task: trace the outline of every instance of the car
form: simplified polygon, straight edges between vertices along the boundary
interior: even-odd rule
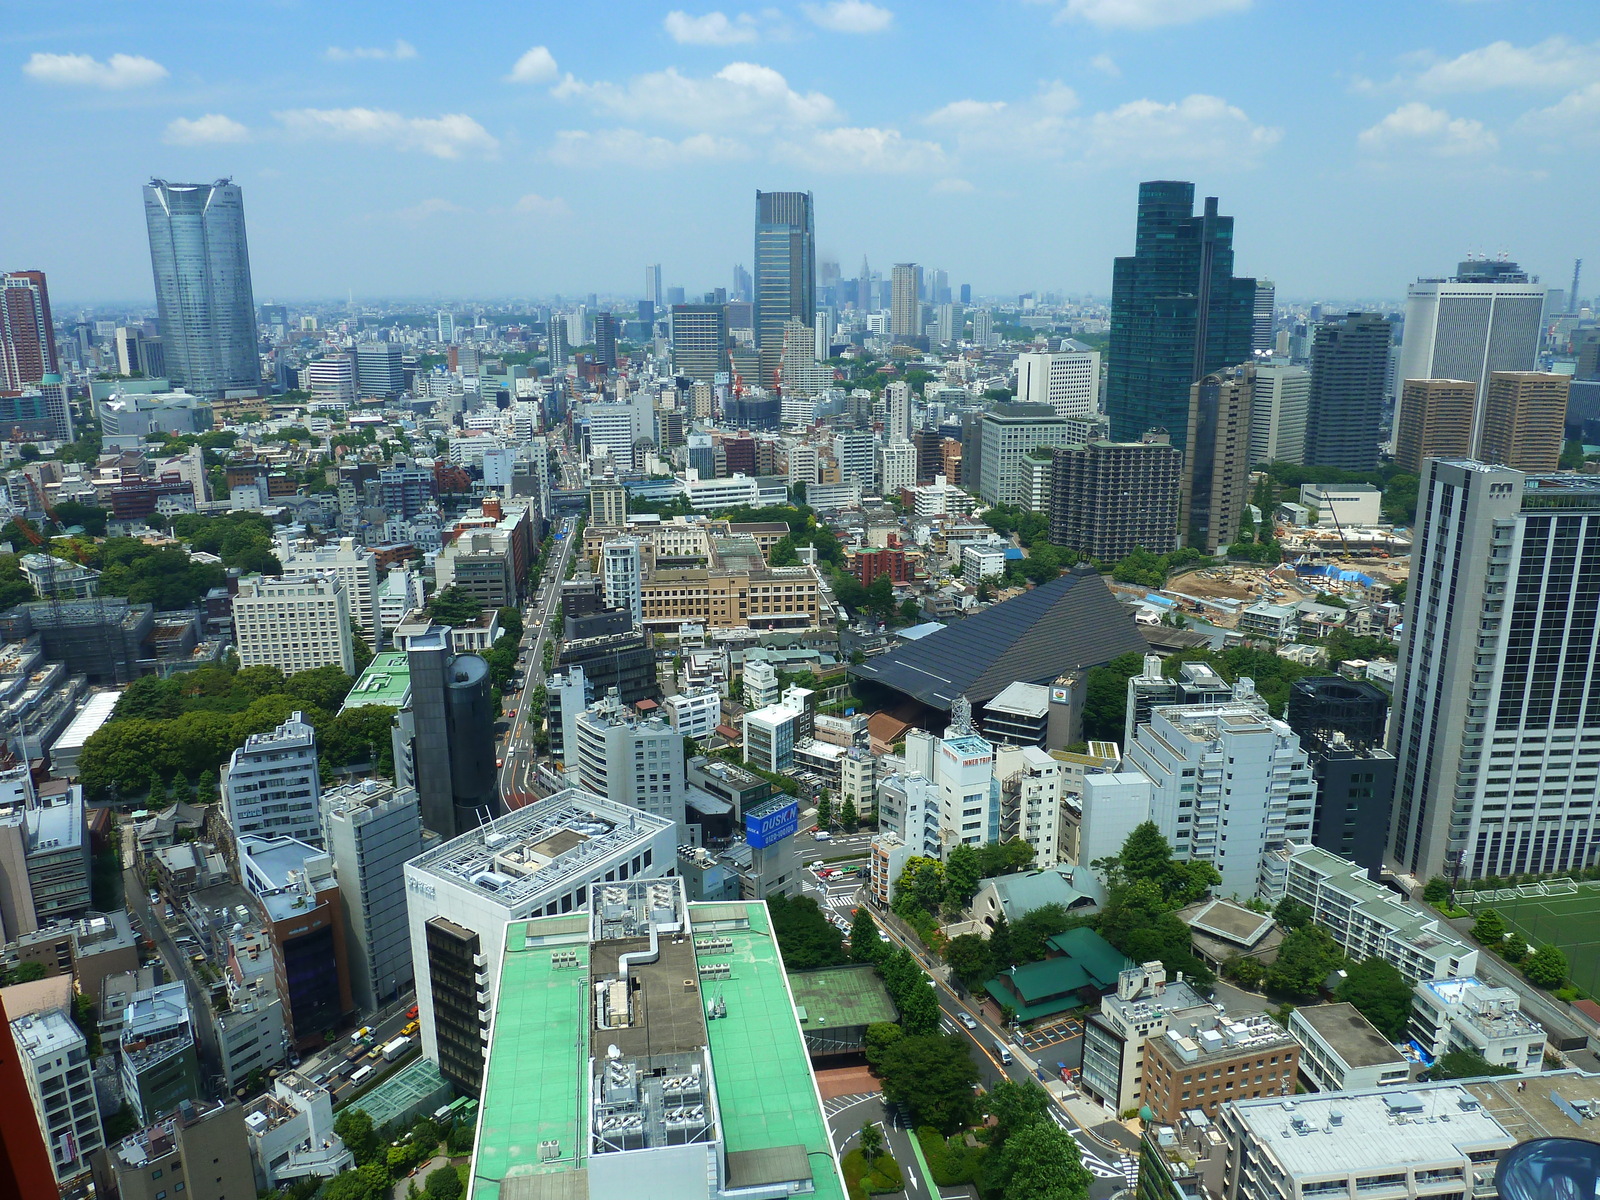
[[[813,871],[818,871],[824,867],[824,860],[819,859],[807,864],[807,868]]]
[[[417,1032],[420,1027],[419,1021],[412,1020],[403,1027],[401,1031],[401,1036],[409,1036]]]
[[[826,831],[818,831],[813,834],[814,841],[823,842],[831,840],[831,834]]]
[[[158,891],[152,890],[149,893],[149,902],[152,906],[157,905],[160,901],[160,896]]]
[[[416,1020],[419,1016],[419,1005],[413,1004],[407,1011],[406,1015],[409,1020]]]
[[[978,1023],[974,1017],[968,1012],[963,1011],[958,1014],[958,1018],[963,1026],[970,1030],[976,1030],[978,1027]]]
[[[495,764],[497,768],[503,768],[504,764],[503,758],[497,758]]]

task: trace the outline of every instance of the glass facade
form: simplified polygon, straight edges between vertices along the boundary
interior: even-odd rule
[[[440,1073],[473,1096],[479,1093],[484,1068],[483,1027],[478,1015],[478,968],[474,962],[481,949],[477,933],[438,916],[428,921],[425,929],[434,1023]]]
[[[755,255],[755,330],[761,370],[760,387],[773,387],[782,356],[785,323],[793,318],[811,328],[815,320],[815,246],[812,195],[807,192],[756,192]]]
[[[262,382],[241,189],[227,179],[211,184],[175,184],[157,179],[144,187],[145,207],[165,363],[170,381],[200,395],[219,396],[231,390],[259,391]]]

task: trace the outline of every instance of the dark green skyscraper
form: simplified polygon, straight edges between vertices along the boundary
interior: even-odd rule
[[[1151,181],[1140,184],[1134,256],[1115,259],[1106,406],[1113,441],[1137,441],[1149,428],[1166,428],[1174,445],[1185,447],[1190,385],[1210,373],[1248,361],[1251,356],[1255,279],[1233,277],[1233,218],[1218,215],[1216,198],[1207,197],[1202,215],[1193,214],[1194,184],[1180,181]]]

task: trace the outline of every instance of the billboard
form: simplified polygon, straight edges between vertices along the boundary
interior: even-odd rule
[[[798,828],[799,800],[785,797],[777,801],[764,803],[747,810],[745,817],[746,840],[752,848],[764,848],[796,833]]]

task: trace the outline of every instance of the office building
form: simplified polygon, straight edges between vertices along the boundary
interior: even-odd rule
[[[922,268],[915,263],[897,263],[892,268],[889,333],[894,342],[917,345],[924,336],[921,314]]]
[[[1478,950],[1461,942],[1441,919],[1406,904],[1389,888],[1368,878],[1362,867],[1309,844],[1291,844],[1278,852],[1276,868],[1271,872],[1274,886],[1262,892],[1262,898],[1273,904],[1287,896],[1311,908],[1313,921],[1330,932],[1352,962],[1375,956],[1392,964],[1410,983],[1474,975],[1478,964]]]
[[[845,431],[835,435],[833,445],[834,457],[839,473],[839,482],[855,481],[866,487],[871,487],[875,479],[875,446],[873,434],[867,431]]]
[[[1319,799],[1311,837],[1311,843],[1362,866],[1376,879],[1381,869],[1392,811],[1396,763],[1394,755],[1384,747],[1389,699],[1388,694],[1371,683],[1332,676],[1300,678],[1292,683],[1286,719],[1308,753]]]
[[[779,772],[795,767],[794,748],[805,735],[803,729],[807,714],[803,710],[780,702],[744,713],[742,720],[742,755],[746,761],[768,772]]]
[[[1305,464],[1368,472],[1376,467],[1388,377],[1393,326],[1377,313],[1353,312],[1344,317],[1317,325],[1311,349],[1312,374],[1305,456]]]
[[[916,486],[917,449],[908,441],[888,442],[877,449],[878,459],[877,484],[879,493],[884,496],[897,496],[902,490]]]
[[[671,822],[681,830],[685,820],[685,781],[683,759],[683,736],[659,716],[640,717],[614,694],[609,693],[578,715],[574,723],[576,752],[568,748],[568,770],[575,768],[578,785],[619,805],[636,808]]]
[[[660,690],[657,682],[655,650],[649,631],[633,622],[627,613],[608,612],[591,619],[566,618],[557,661],[561,669],[581,668],[587,680],[591,696],[604,695],[614,687],[623,703],[632,704],[644,699],[659,700]]]
[[[981,465],[977,483],[981,498],[991,504],[1019,504],[1023,498],[1021,461],[1029,452],[1041,447],[1054,447],[1068,442],[1071,426],[1046,405],[997,403],[981,417]]]
[[[548,738],[548,752],[555,762],[565,764],[568,746],[576,747],[575,723],[578,715],[587,709],[592,699],[583,668],[573,665],[564,671],[554,671],[547,679],[546,727]]]
[[[158,313],[168,379],[192,392],[204,396],[259,395],[262,387],[253,296],[241,188],[226,178],[211,184],[177,184],[154,178],[143,190]]]
[[[71,413],[59,375],[40,385],[29,385],[28,389],[17,394],[0,395],[0,423],[8,430],[21,430],[24,436],[40,440],[72,441]]]
[[[1102,998],[1099,1012],[1085,1021],[1080,1082],[1084,1092],[1091,1099],[1119,1113],[1138,1108],[1143,1100],[1146,1041],[1163,1035],[1170,1021],[1216,1013],[1209,1001],[1183,980],[1168,981],[1166,970],[1159,961],[1121,970],[1115,993]]]
[[[721,720],[721,695],[715,687],[706,687],[694,691],[684,692],[665,698],[663,705],[669,724],[680,736],[702,741],[710,737]]]
[[[1273,350],[1275,317],[1275,285],[1272,280],[1257,279],[1254,298],[1251,351],[1257,355],[1268,354]]]
[[[978,309],[973,311],[972,318],[973,331],[972,344],[985,349],[997,349],[999,345],[999,336],[995,330],[992,310]]]
[[[134,993],[126,1006],[120,1029],[120,1079],[123,1095],[141,1122],[148,1124],[179,1109],[181,1104],[200,1098],[201,1086],[195,1035],[185,984],[177,981]]]
[[[678,831],[672,822],[578,789],[565,789],[452,839],[405,864],[406,902],[423,1052],[457,1088],[479,1094],[490,1023],[509,923],[534,917],[581,913],[589,907],[592,889],[629,879],[661,877],[674,869]]]
[[[640,542],[636,539],[624,537],[607,540],[601,547],[600,564],[606,604],[608,608],[626,612],[635,625],[643,621],[642,585],[643,573]]]
[[[379,503],[391,517],[408,520],[416,516],[434,500],[435,480],[432,471],[409,459],[398,458],[378,472],[377,481]]]
[[[257,1191],[246,1130],[244,1108],[237,1102],[181,1105],[176,1113],[133,1133],[111,1148],[109,1159],[121,1200],[249,1200]]]
[[[353,676],[355,669],[350,613],[346,589],[338,576],[301,574],[276,577],[253,575],[241,579],[232,604],[236,639],[241,666],[274,665],[287,675],[332,664]]]
[[[119,374],[125,376],[141,376],[151,379],[165,378],[165,359],[161,338],[146,333],[141,328],[118,327],[114,337],[114,346]]]
[[[1170,1020],[1161,1035],[1146,1037],[1142,1098],[1159,1123],[1175,1125],[1184,1113],[1197,1111],[1214,1120],[1230,1102],[1261,1097],[1283,1097],[1295,1094],[1301,1045],[1281,1024],[1264,1012],[1236,1016],[1215,1011]]]
[[[46,278],[42,271],[26,270],[0,274],[0,391],[20,391],[40,383],[48,376],[60,376]]]
[[[405,375],[403,365],[403,346],[397,342],[365,342],[358,345],[356,357],[359,395],[373,397],[398,398],[405,390]]]
[[[604,884],[589,920],[536,919],[507,931],[504,955],[496,948],[497,987],[478,1138],[468,1185],[475,1195],[505,1179],[527,1179],[528,1195],[649,1196],[666,1200],[775,1199],[802,1194],[836,1198],[845,1195],[803,1038],[765,905],[750,899],[688,904],[680,879]]]
[[[784,325],[793,318],[809,327],[816,317],[816,275],[813,200],[810,192],[766,192],[756,191],[754,251],[754,332],[760,361],[759,380],[746,380],[746,384],[770,388],[778,377],[784,342]]]
[[[1049,513],[1051,542],[1104,562],[1117,562],[1138,547],[1160,555],[1178,547],[1183,457],[1163,431],[1149,431],[1140,442],[1120,443],[1101,440],[1053,449]]]
[[[1402,1087],[1410,1080],[1410,1065],[1400,1051],[1350,1003],[1331,1003],[1297,1008],[1290,1012],[1288,1031],[1301,1043],[1300,1072],[1315,1092],[1335,1092]]]
[[[1106,404],[1113,441],[1132,441],[1150,428],[1165,428],[1183,450],[1191,384],[1209,374],[1250,359],[1254,327],[1254,279],[1233,277],[1233,219],[1219,215],[1216,198],[1206,197],[1202,214],[1194,215],[1194,184],[1180,181],[1151,181],[1140,184],[1134,255],[1115,259]]]
[[[1442,378],[1404,379],[1395,433],[1395,464],[1400,470],[1420,474],[1427,458],[1472,458],[1473,430],[1477,408],[1477,385],[1473,381]]]
[[[713,382],[718,374],[728,372],[728,331],[726,313],[724,306],[676,304],[670,309],[670,344],[673,369],[677,376],[708,383]]]
[[[96,1102],[92,1067],[85,1038],[65,1008],[17,1016],[10,1023],[11,1035],[38,1125],[44,1136],[57,1183],[64,1183],[88,1172],[90,1157],[106,1145]],[[7,1107],[18,1109],[20,1097],[13,1096]]]
[[[590,487],[590,524],[595,526],[617,528],[625,527],[627,520],[627,492],[621,485],[613,483],[597,483]]]
[[[1439,980],[1423,980],[1414,988],[1410,1037],[1433,1060],[1455,1051],[1479,1056],[1492,1065],[1527,1074],[1542,1072],[1546,1050],[1546,1031],[1520,1011],[1518,994],[1514,988],[1490,986],[1471,976]]]
[[[595,349],[595,361],[605,371],[615,371],[618,364],[616,343],[618,334],[618,323],[614,314],[608,311],[595,313],[593,320],[593,341]]]
[[[82,787],[75,784],[54,795],[36,795],[25,765],[18,764],[0,774],[0,888],[0,924],[8,941],[58,921],[68,920],[88,910],[91,898],[89,852]]]
[[[352,628],[365,637],[370,646],[377,647],[381,624],[377,613],[378,571],[375,554],[352,537],[342,537],[334,544],[319,546],[307,541],[280,543],[278,553],[285,575],[331,575],[337,577],[343,585]]]
[[[644,300],[652,305],[653,309],[659,310],[665,306],[665,296],[662,286],[662,273],[660,264],[648,264],[645,269]]]
[[[1235,540],[1250,493],[1251,451],[1251,417],[1255,375],[1254,365],[1248,364],[1225,372],[1209,374],[1191,386],[1183,476],[1181,525],[1187,546],[1212,555]]]
[[[413,789],[397,789],[378,779],[331,789],[321,797],[323,843],[332,859],[341,894],[353,1000],[362,1012],[374,1010],[411,986],[413,978],[409,932],[405,919],[404,863],[423,852],[423,834],[418,797]]]
[[[222,796],[229,824],[235,836],[290,837],[316,845],[322,844],[319,771],[315,732],[298,710],[273,731],[250,735],[244,745],[234,751],[222,772]]]
[[[1305,367],[1278,360],[1257,361],[1251,401],[1250,460],[1252,466],[1274,461],[1298,464],[1304,462],[1306,431],[1310,405],[1311,374]]]
[[[1472,445],[1474,449],[1462,457],[1479,456],[1490,377],[1496,371],[1527,372],[1535,369],[1547,289],[1511,261],[1463,261],[1452,279],[1420,279],[1408,289],[1403,342],[1400,348],[1399,378],[1403,380],[1444,378],[1470,381],[1474,386],[1477,400]]]
[[[1017,403],[1049,405],[1061,418],[1085,418],[1099,412],[1100,352],[1083,348],[1050,353],[1024,353],[1017,356]]]
[[[336,354],[313,359],[306,367],[306,380],[312,404],[336,407],[349,407],[355,403],[358,395],[356,362],[350,354]]]
[[[1421,879],[1444,873],[1455,855],[1465,876],[1576,872],[1594,863],[1600,836],[1600,799],[1584,777],[1600,759],[1600,718],[1586,702],[1597,655],[1594,598],[1587,582],[1600,568],[1600,484],[1590,477],[1526,475],[1511,468],[1463,460],[1427,460],[1419,494],[1417,539],[1398,663],[1390,747],[1397,757],[1396,805],[1389,850],[1394,862]],[[1513,781],[1537,778],[1536,797],[1518,796]]]
[[[912,432],[913,410],[913,398],[910,386],[900,379],[888,384],[884,391],[885,413],[884,436],[886,442],[895,443],[909,441]]]
[[[1558,467],[1564,439],[1570,376],[1552,373],[1496,371],[1490,375],[1484,409],[1478,458],[1487,463],[1501,464],[1529,472],[1554,472]]]

